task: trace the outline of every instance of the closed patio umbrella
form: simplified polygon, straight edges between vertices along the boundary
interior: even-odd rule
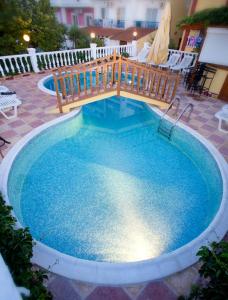
[[[170,30],[171,10],[171,6],[169,1],[167,1],[164,8],[159,26],[149,53],[147,59],[147,63],[161,64],[165,63],[167,60],[168,54],[169,36]]]

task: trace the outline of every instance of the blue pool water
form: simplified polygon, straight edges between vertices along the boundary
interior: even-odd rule
[[[19,221],[25,226],[29,227],[34,238],[59,251],[83,259],[99,261],[122,262],[138,261],[155,257],[179,248],[192,240],[205,230],[217,212],[222,196],[222,182],[216,163],[204,146],[192,136],[180,128],[176,128],[171,142],[161,136],[157,132],[159,118],[146,104],[128,99],[113,97],[106,100],[89,104],[83,107],[79,115],[48,129],[29,142],[14,161],[8,181],[8,194]]]
[[[93,88],[95,88],[97,83],[96,82],[96,72],[92,70],[92,79],[91,81],[90,73],[86,71],[86,84],[88,89],[89,89],[91,85],[91,83]],[[56,91],[53,76],[51,76],[46,79],[43,84],[45,88],[51,91]],[[132,74],[129,73],[126,79],[126,74],[123,72],[121,75],[121,81],[127,80],[129,84],[130,83],[132,79]],[[79,76],[80,83],[80,87],[83,91],[84,87],[84,73],[80,73]],[[67,92],[70,90],[70,83],[69,79],[65,79],[66,88]],[[101,84],[104,79],[104,77],[102,73],[100,73],[98,77],[99,84],[100,82]],[[73,78],[74,83],[74,87],[77,93],[77,81],[76,74]],[[107,82],[111,82],[111,72],[107,72]],[[136,74],[134,77],[134,85],[136,85],[138,80]],[[60,91],[61,89],[60,84],[58,81],[58,87]],[[141,87],[143,83],[143,79],[140,80]],[[118,76],[117,72],[116,75],[116,81],[118,77]]]

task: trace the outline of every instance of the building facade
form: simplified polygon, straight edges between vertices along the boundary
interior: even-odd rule
[[[131,27],[152,28],[156,28],[160,20],[161,11],[165,4],[165,0],[140,0],[140,2],[137,0],[51,0],[51,5],[56,8],[56,16],[59,21],[69,27],[75,25],[81,28],[91,26],[95,26],[109,28],[118,28],[125,29]]]
[[[182,39],[180,46],[180,50],[191,52],[199,51],[199,61],[202,62],[207,63],[208,66],[215,69],[215,73],[213,79],[211,80],[208,79],[205,83],[205,85],[208,89],[210,94],[223,100],[228,102],[228,68],[227,59],[224,59],[221,63],[219,57],[220,55],[221,57],[222,47],[220,49],[220,44],[212,43],[207,43],[207,58],[204,54],[205,50],[204,42],[208,41],[210,31],[216,31],[217,38],[221,36],[219,43],[222,43],[228,46],[227,39],[228,41],[228,33],[227,27],[219,26],[211,26],[207,28],[201,24],[193,24],[186,27],[183,32]],[[188,13],[189,16],[206,9],[210,9],[222,7],[228,5],[228,0],[191,0]],[[213,63],[210,57],[215,58]],[[216,64],[216,55],[218,58]]]

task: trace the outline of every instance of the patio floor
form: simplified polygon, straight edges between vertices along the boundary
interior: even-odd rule
[[[137,300],[157,300],[176,299],[179,294],[188,294],[191,284],[198,281],[197,264],[181,272],[177,273],[162,280],[136,285],[120,287],[107,287],[78,282],[49,273],[49,278],[47,285],[56,300],[70,300],[74,299],[99,300],[107,299],[112,300]],[[34,128],[59,116],[61,114],[53,114],[49,112],[56,106],[56,98],[39,90],[36,83],[42,78],[51,72],[47,72],[44,74],[32,74],[29,76],[18,76],[11,80],[0,80],[0,85],[5,85],[11,90],[16,91],[18,97],[22,100],[22,104],[19,108],[17,118],[11,120],[7,120],[0,114],[0,135],[11,142],[11,145],[2,149],[4,154],[22,137]],[[177,93],[181,98],[182,105],[189,102],[194,103],[194,109],[190,120],[187,124],[208,139],[220,152],[228,162],[228,134],[218,131],[218,120],[213,116],[225,103],[219,100],[203,96],[193,97],[187,94],[183,87],[179,86]],[[182,122],[186,123],[187,119]]]

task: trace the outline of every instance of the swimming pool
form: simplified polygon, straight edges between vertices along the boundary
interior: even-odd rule
[[[43,266],[53,265],[53,271],[78,279],[101,283],[115,283],[138,282],[154,278],[150,272],[156,272],[158,277],[163,276],[172,269],[170,265],[175,264],[175,271],[193,262],[195,258],[193,248],[197,251],[200,242],[205,239],[204,235],[221,207],[222,197],[227,197],[220,168],[208,149],[197,139],[179,127],[175,129],[171,143],[157,133],[159,117],[150,107],[143,103],[124,98],[113,97],[106,100],[95,102],[84,106],[81,111],[74,112],[60,123],[36,132],[35,138],[29,138],[7,165],[12,165],[7,174],[5,183],[7,190],[7,195],[22,226],[28,226],[33,236],[38,242],[36,262]],[[207,236],[208,241],[222,234],[213,228]],[[192,253],[187,262],[179,252],[188,250]],[[66,260],[63,268],[58,260]],[[118,272],[126,270],[125,277]],[[174,260],[165,260],[176,255]],[[165,264],[160,263],[163,257]],[[133,267],[137,267],[137,274]]]
[[[45,92],[51,95],[56,95],[55,86],[54,80],[52,75],[49,75],[39,80],[38,84],[38,88],[44,92]],[[95,88],[97,83],[96,80],[96,72],[92,70],[92,76],[91,78],[89,72],[86,72],[86,84],[88,89],[90,88],[91,84]],[[80,85],[81,90],[85,89],[84,88],[84,73],[80,73],[79,75]],[[99,84],[100,83],[101,83],[103,79],[104,74],[100,73],[98,77]],[[77,79],[75,75],[74,78],[74,83],[75,91],[78,92],[77,89]],[[128,82],[132,82],[132,74],[128,73],[127,78]],[[121,81],[126,80],[126,76],[125,72],[122,72],[121,77]],[[107,81],[111,81],[111,72],[107,72]],[[138,80],[136,74],[134,77],[134,84],[136,85]],[[66,89],[68,90],[69,83],[67,83],[67,79],[65,79],[66,85]],[[140,81],[140,85],[142,86],[143,82],[143,77]],[[118,73],[116,73],[116,81],[118,77]],[[60,84],[59,86],[59,90],[61,90]],[[91,80],[92,77],[92,81]]]

